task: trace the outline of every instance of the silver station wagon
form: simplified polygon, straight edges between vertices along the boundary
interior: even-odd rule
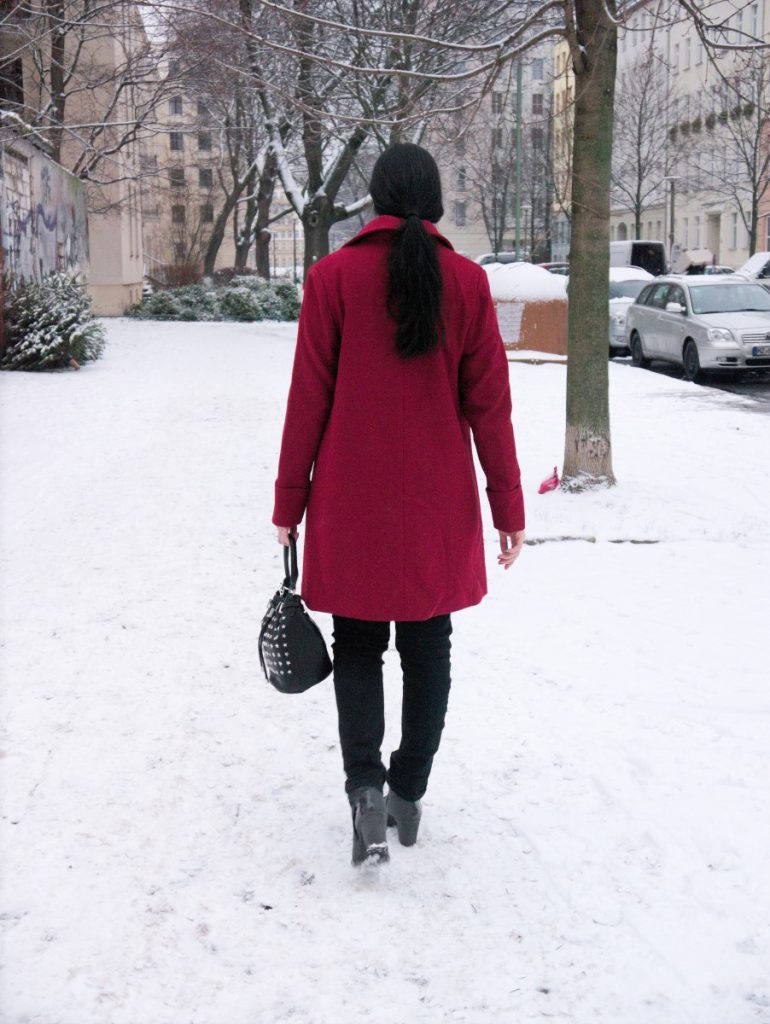
[[[750,368],[770,368],[770,292],[760,284],[711,276],[694,278],[672,276],[657,279],[641,291],[635,302],[629,306],[626,318],[626,336],[634,365],[648,367],[652,359],[664,360],[683,366],[685,379],[696,381],[708,370],[744,370]]]

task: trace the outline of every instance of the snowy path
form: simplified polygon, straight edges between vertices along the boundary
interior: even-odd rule
[[[536,496],[537,485],[562,458],[564,367],[512,365],[516,423],[528,498],[529,537],[537,541],[507,575],[497,570],[489,531],[490,595],[481,606],[455,615],[453,695],[418,846],[391,848],[392,862],[377,875],[349,867],[349,833],[330,684],[292,700],[272,692],[257,673],[258,620],[281,575],[280,552],[269,526],[276,455],[292,353],[290,326],[115,323],[104,360],[75,374],[2,376],[3,710],[7,726],[3,764],[0,1021],[4,1024],[415,1024],[559,1021],[577,1024],[753,1024],[770,1022],[770,704],[767,663],[770,474],[767,420],[744,410],[739,399],[619,365],[611,367],[618,489],[592,497]],[[391,727],[398,718],[397,655],[385,656]]]

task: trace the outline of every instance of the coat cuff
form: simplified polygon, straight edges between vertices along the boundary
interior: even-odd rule
[[[525,529],[525,518],[523,496],[521,486],[512,491],[492,491],[488,487],[486,491],[492,514],[493,524],[496,529],[508,533],[519,531]]]
[[[277,526],[291,527],[299,524],[303,517],[307,503],[309,492],[309,485],[298,487],[286,487],[275,484],[275,501],[272,519],[273,524]]]

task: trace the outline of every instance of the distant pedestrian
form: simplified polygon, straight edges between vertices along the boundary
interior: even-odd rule
[[[386,824],[395,824],[402,844],[415,843],[423,797],[444,724],[450,685],[450,613],[480,602],[487,590],[480,509],[470,432],[487,481],[487,494],[500,540],[499,564],[510,569],[524,543],[524,510],[512,423],[508,366],[484,269],[458,254],[434,226],[443,214],[439,171],[430,153],[418,146],[404,143],[391,146],[378,158],[369,184],[376,217],[338,251],[318,262],[307,275],[276,483],[273,520],[283,545],[307,512],[301,593],[309,608],[333,614],[334,682],[346,786],[353,817],[353,862],[387,859]],[[402,736],[386,770],[380,757],[384,733],[383,658],[393,621],[403,674]]]

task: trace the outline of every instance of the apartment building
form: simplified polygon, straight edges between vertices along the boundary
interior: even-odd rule
[[[142,21],[132,4],[114,4],[100,10],[98,17],[90,15],[84,2],[80,12],[69,8],[66,18],[51,21],[43,7],[27,4],[4,3],[0,57],[0,77],[3,81],[3,103],[6,124],[14,123],[21,136],[86,183],[90,258],[87,282],[95,313],[116,315],[141,297],[143,262],[138,183],[139,168],[137,143],[128,129],[142,105],[139,63],[148,45]]]
[[[467,127],[458,126],[456,140],[449,144],[430,139],[426,143],[436,154],[442,174],[445,215],[438,226],[458,251],[472,258],[493,251],[517,251],[517,207],[519,212],[518,229],[518,248],[522,258],[543,261],[550,259],[551,213],[550,154],[551,137],[550,128],[552,49],[550,45],[542,45],[524,55],[519,63],[509,65],[483,100],[477,115]],[[520,129],[517,133],[517,115],[520,109]]]
[[[157,131],[146,136],[142,145],[142,207],[146,271],[149,278],[164,282],[194,278],[201,272],[215,225],[233,190],[233,150],[245,144],[246,137],[230,127],[225,105],[209,102],[179,60],[171,60],[163,70],[167,95],[160,109]],[[271,275],[291,276],[293,267],[302,265],[304,250],[302,226],[280,188],[276,189],[270,206],[269,249]],[[243,235],[248,194],[244,190],[228,214],[213,269],[232,268],[237,264],[236,239]],[[255,251],[252,238],[245,267],[255,268]]]

